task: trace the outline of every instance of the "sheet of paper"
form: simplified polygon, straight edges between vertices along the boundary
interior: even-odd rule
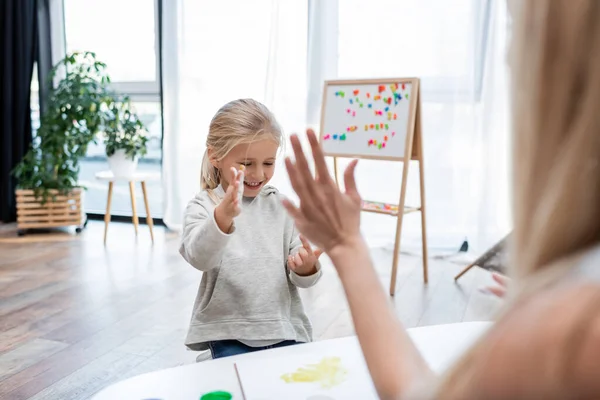
[[[279,400],[283,399],[298,400],[373,399],[378,398],[359,347],[351,350],[347,348],[341,349],[333,348],[325,352],[288,355],[275,357],[265,357],[264,359],[236,361],[236,367],[246,400]]]

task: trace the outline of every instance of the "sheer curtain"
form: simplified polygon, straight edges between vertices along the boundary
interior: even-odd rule
[[[164,121],[163,155],[164,199],[164,220],[169,229],[180,230],[185,205],[199,189],[200,167],[210,120],[216,111],[224,104],[237,98],[251,97],[266,104],[276,115],[285,132],[303,129],[306,121],[306,69],[307,5],[305,1],[283,2],[275,0],[230,0],[214,1],[180,0],[169,1],[163,0],[163,31],[162,50]],[[273,183],[287,182],[283,168],[278,168]]]
[[[334,78],[421,77],[429,243],[433,252],[457,248],[466,237],[474,250],[484,250],[509,231],[508,182],[508,136],[506,97],[508,89],[504,58],[506,38],[506,11],[501,0],[432,0],[425,3],[418,0],[340,0],[322,1],[234,0],[218,1],[176,0],[163,7],[163,75],[165,120],[163,173],[165,184],[165,221],[170,228],[177,229],[181,226],[183,207],[199,188],[199,170],[209,121],[218,108],[229,100],[248,96],[264,102],[275,112],[286,133],[303,130],[307,125],[318,127],[323,80]],[[357,180],[364,199],[398,202],[402,164],[362,160],[359,164]],[[393,248],[394,218],[364,213],[363,230],[371,245]],[[415,213],[405,217],[402,238],[403,250],[420,251],[420,219]],[[407,203],[418,204],[418,172],[416,163],[410,167]],[[280,165],[273,182],[283,192],[293,197],[285,171]]]
[[[464,239],[468,239],[472,249],[481,251],[492,245],[508,232],[510,219],[508,201],[508,168],[507,83],[504,57],[506,41],[506,14],[504,2],[499,0],[458,0],[450,2],[443,0],[420,1],[372,0],[367,5],[359,0],[344,0],[337,3],[337,26],[319,33],[337,39],[336,45],[330,45],[330,51],[338,52],[335,61],[323,55],[323,61],[314,65],[326,69],[327,78],[416,77],[422,78],[422,113],[424,142],[428,240],[433,253],[458,249]],[[398,203],[402,163],[363,160],[358,164],[357,177],[361,194],[367,199]],[[362,220],[363,230],[372,247],[393,248],[395,218],[365,213]],[[420,217],[416,214],[409,214],[403,220],[402,249],[420,253]],[[419,204],[418,164],[410,164],[407,204]],[[318,58],[320,53],[316,50],[312,55]]]

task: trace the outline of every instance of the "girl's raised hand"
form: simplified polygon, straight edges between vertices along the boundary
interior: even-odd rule
[[[233,219],[240,214],[241,210],[239,202],[238,190],[239,186],[243,184],[240,180],[241,172],[232,167],[231,170],[231,174],[230,183],[227,189],[224,197],[217,207],[215,209],[215,219],[222,232],[229,233],[233,224]]]
[[[344,174],[345,186],[345,193],[341,192],[330,175],[321,149],[314,132],[310,128],[307,133],[315,163],[317,178],[313,177],[299,140],[295,134],[290,137],[295,156],[295,163],[286,157],[286,166],[293,188],[299,197],[300,203],[298,207],[294,206],[290,201],[284,200],[284,206],[293,218],[299,231],[308,239],[329,254],[334,250],[351,248],[362,239],[360,232],[360,215],[362,202],[355,183],[354,172],[358,160],[353,160],[346,169]]]

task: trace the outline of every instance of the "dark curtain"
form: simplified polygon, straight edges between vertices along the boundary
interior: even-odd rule
[[[16,219],[15,197],[14,192],[16,184],[10,173],[13,168],[22,158],[28,149],[32,139],[31,124],[30,95],[30,88],[34,64],[36,59],[38,42],[37,19],[37,0],[0,0],[0,7],[0,157],[0,221],[11,222]]]

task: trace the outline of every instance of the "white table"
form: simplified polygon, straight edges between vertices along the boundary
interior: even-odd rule
[[[300,354],[308,350],[317,351],[337,347],[344,352],[360,352],[360,347],[356,336],[348,337],[270,350],[214,360],[153,372],[128,379],[108,387],[96,395],[92,400],[134,399],[138,400],[149,399],[182,400],[198,399],[204,394],[212,391],[225,390],[231,393],[234,399],[242,399],[241,391],[233,365],[236,360],[249,360],[275,356]],[[488,322],[467,322],[462,323],[422,327],[409,329],[408,332],[423,356],[435,372],[441,373],[448,367],[486,330],[492,325]]]
[[[111,171],[102,171],[95,175],[96,179],[108,182],[108,193],[106,211],[104,220],[105,222],[104,243],[106,244],[108,228],[111,218],[110,212],[113,188],[115,182],[128,182],[130,191],[132,210],[132,220],[134,225],[136,237],[138,233],[138,226],[139,222],[137,212],[135,197],[135,183],[140,182],[143,194],[146,212],[146,219],[150,232],[152,242],[154,242],[153,229],[153,222],[150,211],[146,185],[146,181],[155,180],[160,179],[159,175],[155,174],[141,173],[135,173],[129,177],[115,177]]]

